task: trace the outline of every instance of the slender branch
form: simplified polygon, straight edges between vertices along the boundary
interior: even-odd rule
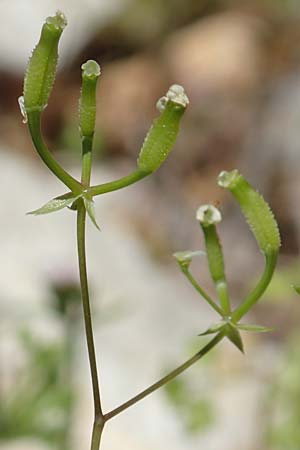
[[[40,156],[43,161],[46,165],[73,193],[78,194],[82,193],[82,187],[79,181],[78,181],[69,174],[63,168],[54,158],[48,149],[43,140],[41,133],[41,114],[38,110],[33,112],[28,112],[28,125],[32,140],[36,149]]]
[[[95,350],[92,325],[89,295],[87,277],[85,242],[85,232],[86,212],[81,198],[78,202],[77,223],[77,236],[78,254],[80,278],[83,307],[86,336],[92,381],[94,405],[95,423],[99,423],[99,418],[103,418],[100,396]],[[98,447],[91,447],[91,450],[98,449]]]
[[[147,388],[140,393],[111,411],[105,414],[104,417],[105,422],[111,419],[135,404],[166,384],[182,373],[198,361],[214,347],[222,340],[224,336],[222,332],[220,332],[206,345],[198,352],[184,363],[152,385]]]
[[[277,253],[271,253],[265,255],[265,268],[263,273],[258,283],[254,289],[250,293],[238,308],[233,312],[232,316],[232,320],[235,322],[239,321],[252,307],[259,299],[263,294],[267,288],[271,280],[276,266],[277,257]]]
[[[92,186],[89,190],[89,193],[93,196],[94,196],[121,189],[130,185],[142,179],[150,174],[152,172],[146,172],[139,169],[137,169],[137,170],[126,176],[111,182],[104,183],[99,185]]]
[[[192,275],[190,271],[186,268],[181,267],[181,269],[184,274],[193,286],[214,310],[222,317],[224,316],[224,312],[222,310],[206,292],[200,286]]]

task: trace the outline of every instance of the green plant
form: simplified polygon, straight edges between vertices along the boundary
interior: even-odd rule
[[[221,213],[214,207],[206,204],[197,210],[197,218],[204,233],[207,257],[211,276],[216,288],[219,302],[214,301],[197,282],[190,272],[189,267],[193,257],[200,252],[177,252],[175,256],[183,273],[200,294],[221,317],[220,323],[212,326],[203,334],[215,334],[212,340],[192,357],[167,375],[112,411],[104,413],[102,409],[95,352],[89,296],[86,261],[85,240],[85,227],[87,214],[97,228],[93,200],[95,196],[123,188],[144,178],[159,168],[168,155],[177,137],[180,121],[189,102],[183,88],[178,85],[171,86],[167,94],[158,101],[157,106],[161,114],[153,123],[142,146],[137,162],[137,168],[129,175],[108,183],[91,186],[90,181],[92,162],[92,152],[96,112],[96,87],[100,72],[100,66],[94,61],[88,61],[82,65],[82,88],[79,103],[79,124],[82,147],[82,174],[80,182],[71,175],[55,160],[44,142],[41,131],[41,115],[47,105],[55,77],[58,54],[58,43],[66,23],[65,16],[59,12],[53,17],[48,18],[43,26],[40,39],[30,59],[24,83],[24,94],[20,101],[21,109],[28,126],[34,146],[44,162],[53,173],[70,191],[51,200],[45,205],[30,213],[38,215],[54,212],[67,207],[77,212],[77,242],[81,292],[94,400],[94,421],[91,444],[91,450],[99,449],[103,428],[108,421],[173,379],[199,360],[221,341],[224,337],[228,337],[242,352],[243,346],[239,330],[252,331],[268,331],[265,327],[241,324],[240,320],[259,299],[270,282],[275,268],[280,242],[277,224],[267,204],[263,199],[236,170],[229,172],[222,172],[219,177],[219,185],[229,189],[238,202],[266,259],[265,271],[257,285],[235,310],[232,310],[228,293],[222,250],[215,226],[221,219]]]

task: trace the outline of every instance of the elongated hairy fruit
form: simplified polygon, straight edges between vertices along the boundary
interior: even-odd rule
[[[281,241],[278,226],[270,207],[264,199],[248,182],[236,169],[230,172],[222,171],[218,178],[218,184],[222,187],[229,189],[238,202],[245,217],[258,243],[259,247],[264,254],[274,253],[278,252]]]
[[[157,107],[162,114],[155,120],[146,137],[140,152],[137,163],[138,168],[146,172],[152,172],[158,169],[167,157],[171,150],[177,138],[181,118],[189,102],[188,98],[182,86],[176,85],[172,85],[166,95],[159,100],[157,104]]]
[[[80,99],[79,104],[80,125],[80,129],[81,135],[89,137],[93,136],[95,127],[96,113],[96,89],[97,81],[101,73],[100,67],[96,61],[92,60],[89,60],[81,66],[82,70],[82,86]]]
[[[24,103],[25,109],[28,113],[34,111],[42,111],[47,105],[49,96],[51,92],[55,77],[58,57],[58,45],[61,34],[66,25],[66,19],[62,12],[57,12],[55,16],[47,18],[42,28],[40,39],[31,56],[28,66],[24,82]]]

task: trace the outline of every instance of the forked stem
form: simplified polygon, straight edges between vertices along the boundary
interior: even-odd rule
[[[90,306],[88,286],[86,262],[85,235],[86,211],[82,200],[78,200],[77,225],[77,237],[79,266],[84,318],[91,376],[92,380],[94,407],[94,423],[90,450],[99,450],[100,446],[102,433],[106,422],[119,414],[143,399],[166,384],[185,371],[198,361],[220,342],[225,335],[221,332],[218,334],[196,354],[181,365],[159,380],[132,398],[106,414],[103,414],[102,410],[100,392],[96,359]]]

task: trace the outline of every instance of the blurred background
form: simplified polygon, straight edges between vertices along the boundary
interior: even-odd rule
[[[102,74],[98,91],[98,110],[93,177],[94,184],[124,176],[134,169],[138,152],[155,114],[155,103],[173,83],[183,84],[190,98],[178,141],[166,163],[151,177],[120,192],[112,193],[96,199],[96,210],[102,233],[88,225],[87,251],[98,360],[105,412],[118,405],[176,366],[207,342],[197,335],[217,319],[179,271],[171,253],[180,250],[204,248],[201,231],[195,220],[195,210],[201,203],[219,203],[223,216],[220,232],[225,254],[231,295],[236,306],[254,284],[263,269],[263,260],[240,212],[228,194],[216,186],[218,172],[237,168],[267,197],[281,226],[282,250],[276,275],[264,298],[245,321],[275,328],[270,334],[244,334],[246,357],[226,342],[179,379],[109,423],[104,433],[103,450],[162,450],[168,447],[177,450],[300,450],[299,300],[290,285],[299,283],[300,199],[300,3],[296,0],[62,0],[0,0],[0,160],[3,195],[0,228],[1,265],[0,340],[0,450],[77,450],[89,447],[92,418],[92,398],[79,293],[74,213],[67,210],[44,217],[24,216],[66,189],[47,171],[35,153],[17,105],[27,60],[37,41],[43,20],[58,9],[65,12],[69,23],[61,40],[59,73],[43,122],[45,136],[55,156],[77,177],[80,172],[80,144],[77,114],[82,62],[93,57],[101,64]],[[213,294],[205,259],[192,266],[196,278]]]

